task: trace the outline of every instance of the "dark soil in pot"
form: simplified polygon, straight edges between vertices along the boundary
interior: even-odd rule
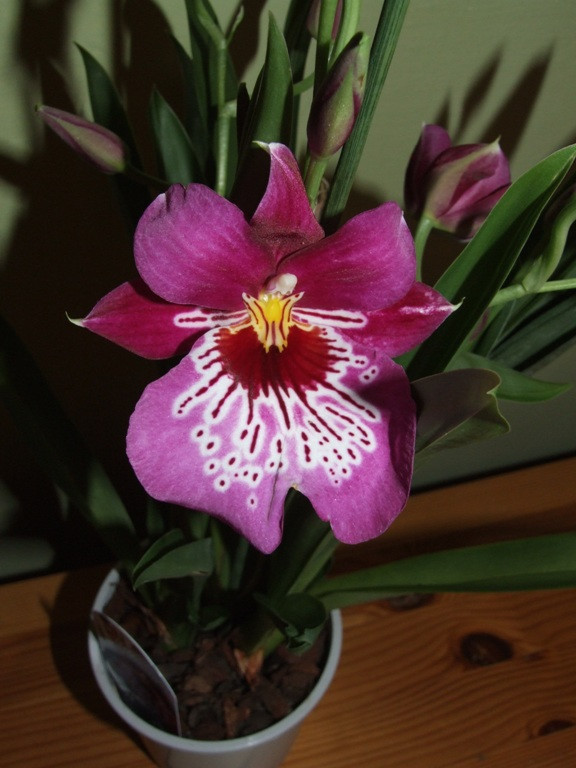
[[[328,631],[324,630],[312,648],[301,655],[280,647],[266,659],[260,671],[254,675],[243,675],[235,655],[232,633],[216,632],[200,636],[192,647],[185,649],[167,650],[165,639],[161,632],[163,626],[147,608],[143,607],[127,584],[121,581],[105,612],[130,633],[158,666],[172,687],[178,698],[183,736],[201,740],[221,740],[245,736],[270,726],[290,713],[312,690],[321,671],[327,648]]]

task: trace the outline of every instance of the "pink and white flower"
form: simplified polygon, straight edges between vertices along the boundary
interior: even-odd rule
[[[434,289],[416,282],[413,242],[399,206],[390,202],[354,217],[328,238],[311,212],[296,161],[287,146],[269,144],[270,172],[266,192],[249,222],[239,208],[204,185],[173,186],[146,209],[135,234],[135,259],[141,280],[121,285],[100,301],[81,324],[142,356],[157,358],[185,355],[173,369],[146,388],[131,418],[127,441],[129,459],[140,481],[152,497],[207,512],[229,523],[263,552],[271,552],[281,540],[284,502],[288,490],[295,487],[309,498],[320,518],[330,522],[336,538],[352,544],[380,535],[405,506],[411,480],[417,414],[404,370],[391,359],[424,340],[453,309]]]

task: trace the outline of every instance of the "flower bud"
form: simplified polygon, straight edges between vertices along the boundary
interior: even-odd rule
[[[425,125],[420,138],[410,158],[405,179],[405,202],[407,211],[418,217],[424,215],[431,220],[436,228],[453,233],[463,239],[471,239],[510,184],[509,164],[497,141],[487,144],[472,144],[453,146],[447,132],[441,126]]]
[[[46,106],[38,106],[36,110],[45,123],[62,139],[77,152],[86,159],[95,165],[103,172],[109,174],[122,173],[126,167],[127,161],[125,145],[119,137],[108,129],[70,113],[54,108]]]
[[[307,128],[308,145],[311,155],[316,158],[326,158],[336,153],[349,137],[363,100],[368,60],[368,38],[359,32],[350,41],[337,58],[314,97],[311,107]]]

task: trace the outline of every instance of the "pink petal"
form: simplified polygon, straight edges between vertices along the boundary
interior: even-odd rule
[[[372,442],[367,450],[359,450],[357,445],[348,445],[346,441],[346,425],[344,416],[334,418],[333,425],[341,431],[332,435],[332,450],[345,457],[347,452],[349,464],[335,463],[336,474],[327,485],[324,472],[318,466],[304,475],[299,488],[310,500],[320,518],[329,522],[337,539],[348,544],[356,544],[376,537],[384,532],[404,508],[409,495],[413,465],[416,413],[408,381],[403,369],[384,356],[380,355],[370,361],[370,366],[359,375],[366,382],[363,388],[352,374],[344,379],[356,392],[356,398],[366,404],[367,412],[364,416],[364,428],[372,434]],[[370,419],[369,413],[378,413],[377,420]]]
[[[308,200],[297,162],[288,147],[277,143],[262,146],[270,153],[270,173],[266,191],[250,222],[254,236],[267,245],[273,252],[277,261],[284,256],[323,238],[324,232],[314,216]]]
[[[187,357],[165,376],[147,387],[136,407],[130,422],[127,440],[128,456],[137,475],[144,487],[153,497],[211,514],[229,524],[264,552],[272,551],[280,541],[285,487],[278,488],[275,471],[265,471],[261,461],[262,443],[254,426],[243,440],[242,434],[249,420],[249,403],[221,372],[212,376],[213,383],[208,388],[205,383],[211,379],[209,371],[203,370],[197,355]],[[235,464],[238,468],[238,478],[231,482]],[[205,336],[200,343],[201,350],[207,350]]]
[[[204,185],[192,184],[185,187],[174,185],[165,193],[156,198],[143,214],[135,233],[135,254],[136,264],[141,276],[155,294],[170,302],[194,305],[217,309],[233,310],[242,308],[242,290],[256,296],[266,279],[274,270],[274,262],[266,248],[256,242],[240,209]]]
[[[280,542],[284,499],[289,485],[277,482],[282,451],[277,450],[278,440],[284,440],[275,421],[264,404],[255,410],[246,390],[228,374],[221,363],[217,332],[209,332],[199,342],[188,356],[165,376],[147,387],[131,418],[127,441],[128,456],[137,475],[146,490],[154,497],[206,512],[228,523],[264,552],[271,552]],[[249,328],[250,337],[257,338]]]
[[[495,190],[508,186],[510,182],[510,173],[507,159],[497,141],[490,144],[468,144],[449,148],[438,157],[427,180],[427,195],[425,203],[425,212],[440,222],[443,228],[455,231],[462,219],[471,219],[475,216],[477,203],[489,197]]]
[[[505,184],[483,197],[475,201],[472,206],[467,207],[465,199],[462,202],[462,206],[458,205],[453,207],[449,212],[442,217],[442,224],[450,230],[454,232],[460,238],[466,240],[471,239],[476,233],[498,201],[505,193],[509,187],[509,184]]]
[[[309,495],[322,519],[329,519],[337,536],[352,543],[380,534],[403,507],[410,485],[415,427],[415,408],[404,371],[384,356],[358,354],[342,337],[332,331],[304,330],[292,327],[286,350],[265,352],[252,329],[209,331],[176,368],[146,389],[133,414],[128,435],[128,455],[136,473],[146,490],[154,497],[204,511],[228,522],[263,552],[271,552],[280,542],[284,497],[292,486]]]
[[[186,306],[169,304],[152,293],[142,281],[137,281],[124,283],[103,297],[81,322],[83,326],[96,333],[145,358],[156,359],[166,358],[178,354],[185,354],[191,347],[195,337],[201,333],[201,328],[194,334],[187,328],[178,327],[173,320],[178,313],[190,309]]]
[[[298,279],[297,290],[304,291],[303,305],[323,309],[346,308],[353,311],[369,311],[392,305],[406,294],[414,280],[416,267],[413,240],[400,208],[394,203],[387,203],[360,214],[347,222],[334,234],[282,261],[278,269],[279,274],[284,272],[294,274]]]
[[[346,327],[343,331],[347,336],[358,342],[376,348],[393,358],[413,348],[429,337],[455,309],[442,295],[432,288],[424,284],[415,282],[407,294],[398,302],[390,307],[367,314],[367,322],[363,328]]]
[[[404,198],[407,211],[413,214],[419,214],[423,206],[427,190],[425,177],[437,157],[452,145],[448,132],[440,125],[424,125],[419,139],[409,161],[405,177]]]
[[[233,313],[205,310],[200,308],[168,303],[153,294],[140,279],[121,285],[102,298],[85,318],[78,323],[84,327],[140,356],[151,359],[160,359],[186,354],[198,337],[208,329],[229,324],[234,317]]]

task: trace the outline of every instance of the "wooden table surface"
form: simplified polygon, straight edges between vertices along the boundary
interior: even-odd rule
[[[439,595],[419,607],[400,611],[384,601],[344,610],[344,653],[332,688],[304,726],[283,768],[569,768],[576,765],[576,593],[572,590],[509,594]],[[93,682],[86,655],[86,618],[94,593],[106,569],[99,567],[16,582],[0,587],[0,765],[9,768],[143,768],[151,763],[106,705]],[[495,533],[501,537],[573,529],[576,510],[576,458],[571,458],[414,496],[405,513],[381,541],[340,559],[340,567],[391,556],[391,551],[423,550],[425,539],[435,546],[484,540]]]

